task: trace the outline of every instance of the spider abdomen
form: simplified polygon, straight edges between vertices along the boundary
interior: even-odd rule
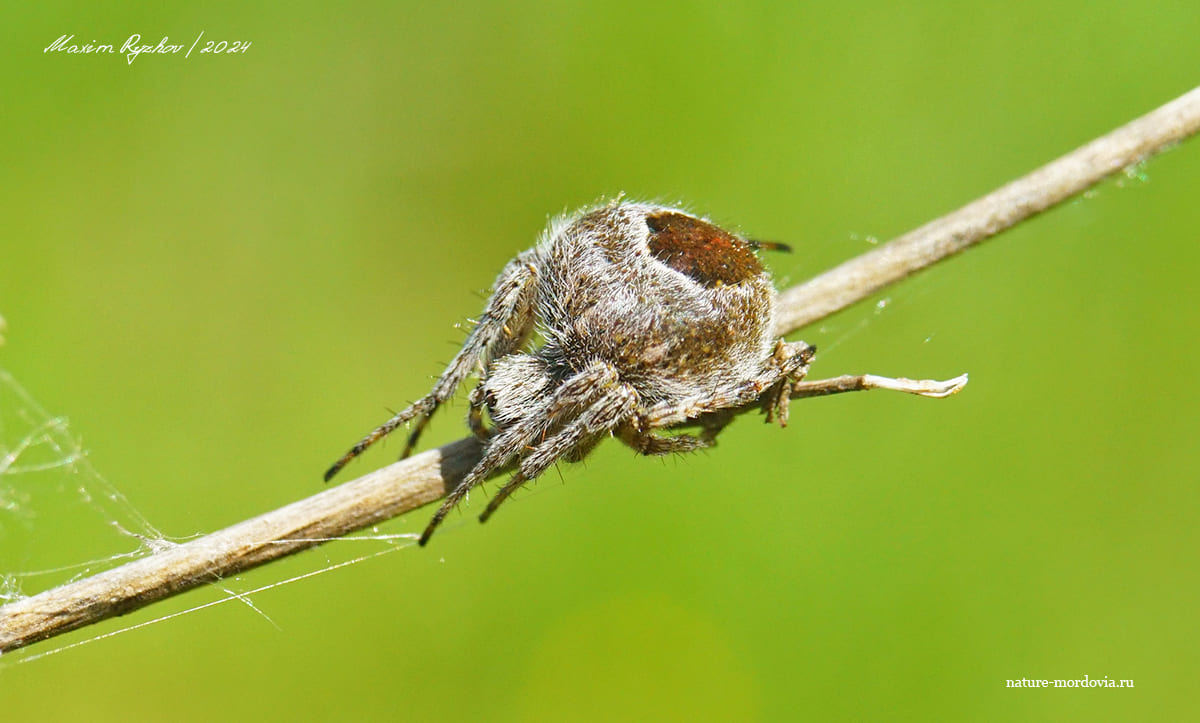
[[[712,389],[757,373],[774,340],[770,330],[774,294],[770,279],[748,243],[716,226],[673,209],[624,204],[597,209],[547,240],[540,250],[545,259],[545,276],[539,279],[538,308],[548,355],[561,359],[575,371],[598,359],[611,364],[642,396],[657,399],[678,397],[681,389]]]

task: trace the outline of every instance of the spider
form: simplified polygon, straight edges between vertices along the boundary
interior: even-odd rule
[[[747,240],[679,208],[618,200],[553,221],[536,245],[509,262],[500,274],[481,317],[431,391],[364,437],[325,473],[326,481],[370,446],[405,423],[414,423],[401,458],[410,455],[432,415],[473,372],[480,379],[469,395],[468,426],[485,444],[482,458],[444,500],[419,539],[423,547],[448,513],[489,476],[511,466],[516,469],[479,517],[485,522],[512,493],[559,461],[579,462],[606,436],[614,436],[644,456],[689,452],[714,445],[717,435],[741,412],[758,405],[770,420],[786,426],[790,398],[880,387],[933,396],[951,394],[965,383],[965,376],[942,384],[864,376],[802,383],[816,350],[802,341],[787,342],[772,333],[775,289],[755,253],[757,249],[791,250],[781,244]],[[694,428],[694,432],[663,434],[679,428]]]

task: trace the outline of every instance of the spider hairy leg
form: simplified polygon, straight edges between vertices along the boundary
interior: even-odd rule
[[[576,419],[557,434],[541,443],[528,455],[522,459],[519,471],[493,496],[484,512],[480,516],[480,522],[486,522],[505,500],[526,482],[539,476],[556,461],[567,457],[569,453],[590,442],[620,423],[632,413],[637,401],[637,393],[626,385],[618,385],[608,390]]]
[[[632,414],[637,402],[637,393],[628,385],[618,384],[604,390],[578,417],[568,423],[557,433],[536,445],[532,451],[521,459],[520,472],[528,479],[536,478],[555,462],[580,445],[600,435],[608,432],[627,419]]]
[[[710,447],[715,444],[715,434],[709,437],[686,434],[678,434],[670,436],[662,436],[646,430],[640,430],[633,426],[626,426],[619,432],[619,439],[640,454],[647,456],[663,456],[675,453],[686,453]]]
[[[755,403],[763,396],[763,392],[780,383],[803,378],[815,353],[815,348],[803,342],[787,343],[781,339],[777,341],[775,350],[757,376],[734,386],[675,402],[660,403],[649,408],[642,416],[642,429],[647,430],[670,427],[687,423],[691,420],[726,409],[742,407]],[[771,404],[775,405],[775,399],[769,399]]]
[[[625,386],[618,384],[616,371],[607,363],[597,362],[562,383],[550,398],[541,402],[540,409],[493,437],[482,459],[447,496],[427,526],[419,541],[422,547],[452,509],[456,507],[471,489],[514,460],[527,448],[533,448],[529,463],[522,459],[519,471],[505,497],[527,479],[531,479],[572,449],[571,440],[578,444],[619,424],[631,413],[636,400],[636,394]],[[536,445],[534,441],[546,436],[551,430],[558,430]],[[547,447],[543,453],[537,453],[543,447]]]
[[[514,492],[522,486],[527,480],[519,470],[497,492],[492,498],[484,512],[478,517],[481,523],[486,522],[504,501]]]
[[[429,416],[436,408],[437,404],[432,396],[427,396],[400,412],[368,434],[332,465],[324,474],[324,481],[328,482],[347,464],[376,442],[389,434],[404,423],[418,416]]]
[[[493,294],[479,322],[472,330],[463,346],[437,381],[430,393],[394,416],[367,435],[331,466],[324,476],[326,482],[330,481],[342,468],[372,445],[406,422],[419,419],[406,444],[402,458],[411,453],[430,417],[440,405],[452,396],[459,386],[481,363],[508,353],[520,345],[528,337],[533,325],[532,292],[538,276],[529,251],[509,263],[498,277]]]

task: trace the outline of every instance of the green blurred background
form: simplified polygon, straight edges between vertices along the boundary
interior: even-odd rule
[[[10,326],[0,363],[89,449],[89,461],[154,527],[175,539],[208,532],[322,490],[321,471],[360,435],[430,386],[504,261],[533,242],[549,216],[618,193],[680,202],[750,234],[793,243],[796,254],[770,257],[780,284],[788,286],[943,213],[1180,94],[1200,82],[1200,14],[1193,3],[1090,2],[1043,4],[779,4],[530,3],[491,5],[277,3],[273,6],[58,3],[7,9],[0,30],[0,311]],[[5,720],[409,719],[414,720],[1152,720],[1196,718],[1200,639],[1197,341],[1200,146],[1193,143],[798,336],[821,348],[814,378],[856,371],[932,378],[970,372],[967,391],[944,402],[878,392],[797,403],[787,431],[742,419],[712,452],[667,460],[640,459],[615,442],[545,478],[480,527],[481,495],[424,549],[411,548],[254,596],[269,620],[234,602],[34,660],[32,655],[221,598],[205,589],[0,660],[0,709]],[[22,571],[134,549],[108,522],[130,523],[129,511],[98,514],[99,525],[65,525],[50,501],[4,532],[5,559]],[[206,39],[252,41],[244,55],[112,57],[42,53],[60,35],[120,45],[130,34],[188,44],[203,30]],[[244,591],[386,548],[386,543],[338,542],[225,583]],[[1006,678],[1133,678],[1136,689],[1006,690]],[[429,447],[462,436],[462,401],[433,422]],[[353,476],[390,461],[401,447],[395,440],[350,469]],[[419,531],[430,509],[379,526],[382,534]]]

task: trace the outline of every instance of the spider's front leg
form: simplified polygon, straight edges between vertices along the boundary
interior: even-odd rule
[[[484,373],[491,360],[503,356],[523,344],[531,332],[533,324],[533,290],[536,286],[537,268],[533,252],[525,252],[509,262],[496,281],[493,294],[476,326],[471,330],[463,346],[436,382],[431,392],[396,414],[361,440],[328,469],[323,478],[328,481],[348,463],[372,445],[405,423],[417,420],[400,458],[407,457],[415,446],[430,417],[440,405],[451,397],[462,382],[474,371]]]
[[[637,402],[637,393],[629,386],[622,384],[614,384],[597,391],[589,406],[557,433],[547,438],[535,447],[521,461],[518,472],[495,494],[480,517],[480,522],[486,522],[504,501],[527,481],[537,477],[558,460],[577,461],[606,433],[623,422],[633,411]]]
[[[616,370],[602,362],[597,362],[566,380],[547,398],[531,399],[529,406],[498,413],[499,417],[510,421],[492,436],[481,460],[446,497],[419,540],[423,546],[449,512],[465,498],[470,490],[516,459],[521,459],[519,471],[498,495],[501,501],[525,481],[535,477],[557,458],[566,454],[576,444],[585,442],[591,433],[615,427],[626,415],[624,385],[619,384]]]

